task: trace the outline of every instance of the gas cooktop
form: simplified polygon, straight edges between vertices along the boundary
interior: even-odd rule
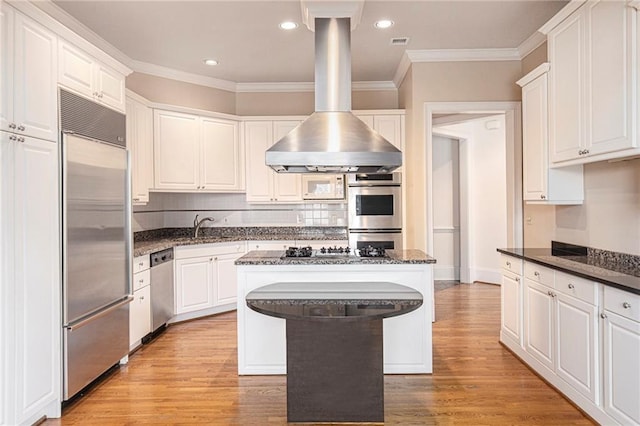
[[[336,246],[323,247],[319,249],[313,249],[309,246],[305,246],[303,247],[289,247],[285,252],[283,258],[333,257],[339,256],[350,257],[388,257],[384,248],[380,248],[369,246],[354,250],[349,247],[340,247]]]

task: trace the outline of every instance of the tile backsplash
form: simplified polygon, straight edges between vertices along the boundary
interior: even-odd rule
[[[201,217],[213,217],[214,223],[207,222],[205,226],[220,226],[224,227],[243,226],[347,226],[347,203],[334,203],[266,204],[261,205],[246,203],[245,194],[156,193],[151,192],[149,204],[142,206],[133,206],[133,232],[163,228],[187,227],[192,226],[196,213]]]

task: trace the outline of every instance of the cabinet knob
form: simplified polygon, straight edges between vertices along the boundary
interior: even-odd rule
[[[546,196],[542,194],[541,193],[540,197],[542,200],[546,199]]]
[[[144,296],[140,296],[140,300],[144,300]]]
[[[508,267],[511,267],[511,262],[507,261],[506,264]]]
[[[98,96],[101,100],[103,97],[103,92],[100,92]]]
[[[14,135],[10,135],[12,136],[9,136],[9,140],[12,141],[16,141],[17,139],[18,138]]]
[[[11,123],[7,126],[11,129],[16,129],[16,125],[15,123]]]
[[[209,260],[210,262],[213,261],[213,258],[210,258]]]
[[[574,289],[575,287],[573,284],[569,283],[568,286],[569,289]]]
[[[600,314],[600,316],[602,319],[606,319],[607,317],[607,316],[604,312]]]
[[[138,265],[141,267],[142,267],[144,263],[142,262],[141,261]]]
[[[518,276],[517,278],[516,276],[515,281],[519,283],[520,282],[520,278]]]
[[[133,198],[134,203],[135,202],[139,201],[139,198]]]
[[[585,151],[584,149],[584,154],[589,154],[590,152],[587,148]]]
[[[534,276],[539,277],[540,277],[540,275],[538,271],[535,271],[534,274]]]
[[[26,129],[24,125],[20,125],[16,128],[18,129],[16,130],[23,131]]]
[[[25,142],[25,138],[23,137],[19,137],[18,136],[17,141],[23,143],[21,142]]]
[[[549,296],[552,296],[553,294],[549,289],[547,293]]]
[[[624,302],[622,305],[624,309],[629,309],[631,308],[631,304],[627,302]]]

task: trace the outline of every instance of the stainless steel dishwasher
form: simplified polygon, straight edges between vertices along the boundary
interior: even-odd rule
[[[154,333],[164,326],[168,320],[174,316],[174,291],[173,278],[174,264],[173,259],[174,257],[173,248],[171,248],[156,252],[151,254],[150,282],[152,326],[152,330]]]

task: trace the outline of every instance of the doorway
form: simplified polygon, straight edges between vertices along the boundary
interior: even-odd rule
[[[426,246],[429,253],[446,252],[438,255],[447,262],[436,273],[436,279],[457,278],[463,282],[479,281],[499,284],[501,275],[497,247],[522,247],[522,222],[520,102],[457,102],[453,103],[425,103],[425,125],[427,180],[426,188],[427,216]],[[474,136],[473,126],[463,125],[475,121],[489,131],[493,127],[502,127],[502,138],[498,149],[493,145],[473,145],[485,142],[483,137]],[[450,175],[451,194],[443,198],[442,177],[442,158],[443,150],[452,160],[452,164],[445,166],[446,175]],[[498,167],[502,168],[500,174],[491,178],[488,172]],[[457,167],[458,188],[455,196],[455,178],[453,174]],[[502,198],[497,195],[501,186],[503,194]],[[453,211],[457,206],[458,210],[457,217]],[[453,164],[456,154],[458,165]],[[449,215],[450,220],[441,220]],[[450,145],[443,148],[442,143]]]

